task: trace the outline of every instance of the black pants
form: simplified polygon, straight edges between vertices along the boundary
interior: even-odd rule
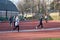
[[[48,19],[47,21],[47,18],[45,20],[47,24]]]
[[[36,27],[40,27],[40,25],[42,29],[43,27],[43,23],[38,23],[40,24]]]
[[[12,22],[10,22],[10,26],[12,27]]]
[[[12,30],[14,30],[18,28],[18,33],[19,31],[19,25],[15,26],[16,27]]]
[[[15,20],[14,22],[14,28],[15,26]]]

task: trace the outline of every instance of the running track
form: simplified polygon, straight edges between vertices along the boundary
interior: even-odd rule
[[[39,23],[39,21],[21,21],[20,24],[20,30],[24,30],[31,29],[35,29],[35,28]],[[47,24],[44,20],[43,23],[44,28],[59,28],[60,26],[60,21],[48,21],[48,22]],[[8,31],[13,29],[14,27],[15,26],[11,27],[10,27],[8,22],[3,22],[5,23],[0,23],[0,31],[7,31],[8,29]]]
[[[0,33],[0,40],[37,40],[41,38],[60,38],[60,30],[49,30],[51,31],[44,30],[46,31],[42,31],[32,32],[12,32]],[[20,22],[20,30],[35,29],[36,25],[38,25],[38,21],[28,21],[30,22],[23,21],[25,22]],[[60,22],[58,20],[57,22],[53,21],[49,21],[48,23],[43,22],[44,26],[44,28],[60,28]],[[9,23],[7,22],[5,23],[0,23],[0,31],[5,31],[10,30]]]
[[[55,30],[53,31],[46,31],[34,32],[10,32],[4,33],[0,33],[0,40],[37,40],[41,38],[60,38],[60,30]]]

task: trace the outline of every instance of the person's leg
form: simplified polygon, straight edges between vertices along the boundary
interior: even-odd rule
[[[43,28],[43,24],[41,24],[41,28]]]
[[[12,28],[12,23],[10,25]]]
[[[19,31],[19,25],[17,26],[18,28],[18,33]]]
[[[11,28],[11,21],[9,25]]]
[[[10,29],[12,32],[12,23],[10,21]]]
[[[40,22],[38,26],[36,26],[36,29],[39,28],[40,24]]]
[[[36,27],[40,27],[41,22],[38,23],[40,24]]]
[[[46,21],[47,24],[47,18],[45,19]]]
[[[40,25],[40,22],[39,25],[37,27],[41,26]]]

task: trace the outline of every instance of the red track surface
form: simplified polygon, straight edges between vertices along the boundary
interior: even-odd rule
[[[56,31],[44,31],[40,32],[42,31],[38,32],[21,32],[23,33],[19,32],[18,34],[18,32],[6,33],[0,33],[0,40],[36,40],[42,38],[60,38],[60,31],[58,30],[54,30]]]
[[[34,32],[17,32],[5,33],[0,33],[0,40],[36,40],[42,38],[60,38],[60,30],[54,30],[52,31],[46,31]],[[32,21],[28,22],[20,22],[20,30],[29,29],[33,29],[37,26],[39,22],[37,21]],[[55,28],[60,27],[60,22],[58,21],[59,22],[52,21],[48,21],[48,23],[43,22],[44,26],[44,28]],[[9,30],[10,30],[9,23],[5,22],[7,23],[0,23],[0,31]]]
[[[35,28],[39,23],[39,21],[28,21],[30,22],[26,21],[21,21],[20,24],[20,30],[31,29],[35,29]],[[44,28],[55,28],[60,27],[60,22],[58,21],[54,22],[56,21],[48,21],[48,22],[47,24],[44,20],[43,23]],[[14,27],[10,27],[8,22],[4,22],[6,23],[0,23],[0,31],[10,30]]]

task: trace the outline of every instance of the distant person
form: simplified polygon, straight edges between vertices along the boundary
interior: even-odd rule
[[[42,29],[43,27],[43,21],[42,23],[43,19],[43,17],[42,15],[40,19],[39,22],[40,20],[38,27],[37,25],[36,29],[40,27],[40,25]]]
[[[19,19],[17,15],[15,18],[15,24],[14,22],[15,26],[14,24],[15,28],[12,30],[14,30],[18,28],[18,33],[19,31]]]
[[[26,22],[26,17],[24,19]]]
[[[12,28],[13,19],[11,15],[9,19],[10,28],[12,31],[11,27]]]
[[[14,26],[15,28],[15,20],[16,16],[13,17]]]
[[[49,16],[45,15],[45,18],[46,24],[48,20],[47,21],[48,17]]]
[[[13,19],[11,15],[9,19],[10,27],[12,27],[12,25]]]

